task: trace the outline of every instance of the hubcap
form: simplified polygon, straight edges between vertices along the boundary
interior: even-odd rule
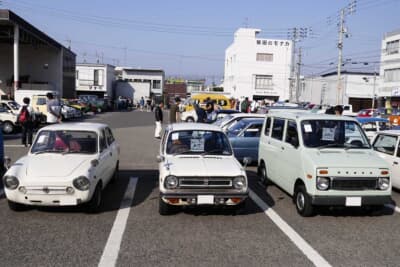
[[[10,124],[6,123],[4,126],[4,132],[9,133],[13,132],[12,131],[12,126]]]
[[[296,203],[299,210],[303,210],[304,208],[305,197],[304,196],[302,192],[298,192],[296,200]]]

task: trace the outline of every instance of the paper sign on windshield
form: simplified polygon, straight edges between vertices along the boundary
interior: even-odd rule
[[[305,124],[304,127],[305,132],[308,133],[312,132],[312,128],[310,124]]]
[[[191,147],[191,151],[203,152],[204,150],[204,139],[191,139],[190,143]]]
[[[326,141],[334,141],[335,129],[336,128],[323,128],[322,131],[322,136],[321,140]]]
[[[179,133],[172,133],[172,140],[178,140],[179,138]]]

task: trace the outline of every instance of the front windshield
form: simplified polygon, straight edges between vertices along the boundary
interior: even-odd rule
[[[232,155],[231,147],[227,138],[222,132],[214,131],[185,130],[182,131],[175,131],[170,133],[168,137],[166,151],[167,154],[199,154],[206,155],[204,154],[223,155]]]
[[[14,110],[19,110],[20,106],[17,102],[13,101],[8,102],[8,105]]]
[[[219,126],[223,125],[226,122],[232,119],[234,117],[231,115],[227,115],[223,117],[220,119],[216,119],[218,120],[213,123],[213,124]]]
[[[263,119],[257,120],[253,118],[250,118],[246,119],[247,118],[237,121],[237,123],[230,125],[227,129],[227,135],[230,137],[236,136],[251,123],[259,121],[263,121]]]
[[[304,146],[309,147],[324,148],[322,147],[357,148],[370,148],[368,140],[357,122],[342,120],[306,120],[301,122],[301,127]]]
[[[97,135],[95,132],[83,131],[79,131],[61,130],[53,131],[45,130],[40,132],[33,145],[30,153],[74,153],[89,154],[93,154],[97,152]]]

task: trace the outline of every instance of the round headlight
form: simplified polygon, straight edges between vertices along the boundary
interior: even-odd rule
[[[173,176],[167,176],[165,179],[164,184],[167,189],[173,189],[177,188],[178,184],[178,180],[177,177]]]
[[[390,181],[389,178],[382,178],[382,177],[378,179],[378,186],[380,190],[386,190],[388,189],[390,185]]]
[[[81,176],[73,180],[73,186],[77,189],[83,191],[85,191],[89,189],[90,187],[90,183],[89,179],[84,176]]]
[[[330,182],[330,178],[328,177],[317,177],[317,189],[320,190],[328,190],[329,188]]]
[[[245,177],[241,176],[240,176],[233,178],[233,185],[235,189],[242,189],[246,187],[246,181]]]
[[[3,179],[4,186],[8,189],[10,190],[14,190],[18,187],[19,183],[19,180],[14,176],[5,176]]]

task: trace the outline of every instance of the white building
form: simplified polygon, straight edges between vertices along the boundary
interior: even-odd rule
[[[230,93],[233,98],[240,98],[249,97],[249,99],[257,99],[285,100],[289,98],[289,82],[292,60],[292,42],[289,40],[265,39],[257,38],[257,35],[262,31],[258,29],[240,28],[235,33],[233,43],[226,49],[225,54],[224,91]]]
[[[84,63],[76,64],[76,87],[77,95],[93,94],[98,96],[102,98],[105,97],[113,98],[113,87],[115,80],[115,67],[111,65],[107,64],[96,64]]]
[[[342,85],[341,102],[345,105],[351,104],[353,107],[353,111],[356,112],[361,109],[370,108],[372,107],[372,98],[378,87],[379,83],[379,78],[376,74],[368,72],[364,72],[342,71],[341,74]],[[332,72],[320,76],[312,77],[308,77],[303,80],[299,95],[299,100],[302,102],[309,102],[315,104],[336,106],[337,90],[337,72]],[[377,102],[373,106],[378,107]]]
[[[116,67],[116,71],[118,72],[118,81],[116,85],[116,97],[121,96],[130,98],[134,100],[134,102],[138,102],[142,96],[147,99],[154,96],[157,101],[160,101],[162,95],[164,90],[165,74],[163,70],[147,69],[139,69],[120,67]]]
[[[382,82],[380,87],[377,93],[379,98],[385,102],[386,107],[400,107],[400,28],[399,30],[387,33],[382,41],[381,64],[380,70],[380,74],[382,77]]]

